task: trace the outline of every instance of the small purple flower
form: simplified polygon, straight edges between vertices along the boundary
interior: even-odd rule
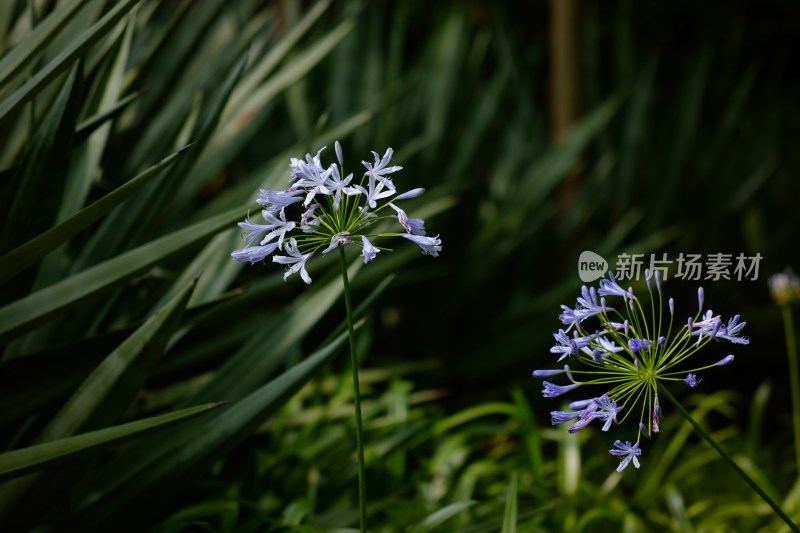
[[[624,348],[618,345],[613,341],[607,339],[601,336],[597,338],[597,340],[603,350],[608,353],[618,353],[624,350]]]
[[[331,168],[326,169],[322,167],[319,156],[323,148],[312,158],[308,153],[306,157],[306,162],[293,158],[290,165],[292,167],[291,176],[298,180],[294,187],[301,188],[307,194],[303,205],[308,206],[311,202],[316,194],[332,194],[326,185],[332,172]]]
[[[362,254],[365,264],[375,258],[377,254],[381,251],[374,246],[372,244],[366,236],[362,235]]]
[[[666,342],[666,337],[662,336],[660,336],[657,340],[658,344],[661,345],[665,344]]]
[[[637,469],[641,466],[637,458],[637,457],[641,455],[641,451],[639,448],[639,440],[633,446],[627,441],[623,444],[619,439],[613,444],[617,449],[608,450],[610,454],[623,458],[617,468],[617,472],[622,472],[628,465],[632,461],[634,465]]]
[[[685,379],[685,384],[692,388],[693,388],[697,386],[701,380],[701,378],[698,378],[695,374],[691,373],[689,373]]]
[[[594,416],[595,419],[603,420],[604,424],[601,431],[609,431],[612,422],[616,420],[617,413],[623,409],[618,407],[616,401],[610,399],[606,392],[603,396],[593,399],[598,408]]]
[[[292,274],[299,271],[302,279],[306,284],[310,284],[312,280],[305,268],[306,261],[313,255],[313,252],[306,254],[302,254],[298,249],[296,241],[293,237],[289,242],[285,249],[289,256],[273,256],[273,262],[281,264],[289,265],[284,276],[284,281]]]
[[[614,309],[606,307],[604,298],[601,298],[600,303],[597,302],[597,293],[594,288],[589,289],[585,286],[582,286],[581,293],[581,297],[577,298],[578,305],[574,310],[564,305],[561,306],[563,312],[558,316],[563,324],[568,325],[567,332],[571,327],[587,318]]]
[[[353,241],[348,232],[342,232],[334,235],[331,239],[329,246],[322,251],[321,254],[324,255],[335,249],[337,246],[342,245],[351,244]]]
[[[573,411],[569,412],[565,411],[551,411],[551,425],[557,425],[574,419],[580,417],[580,411]]]
[[[270,213],[282,212],[286,207],[295,203],[302,202],[303,198],[299,196],[305,192],[301,189],[293,187],[284,191],[276,191],[260,189],[257,199],[257,203],[266,209]]]
[[[409,219],[404,210],[392,204],[388,204],[397,212],[397,219],[407,232],[414,235],[425,235],[424,226],[424,221],[421,219]]]
[[[309,223],[309,219],[317,208],[321,206],[319,203],[315,203],[308,207],[308,209],[302,213],[300,223],[302,229],[306,229]]]
[[[244,222],[239,222],[238,226],[247,231],[242,234],[242,239],[249,245],[260,238],[260,237],[275,227],[251,222],[249,212]]]
[[[329,177],[326,183],[327,190],[334,195],[333,209],[338,211],[341,200],[343,194],[350,196],[357,195],[361,193],[353,187],[348,186],[354,176],[350,173],[346,178],[342,179],[337,166],[333,163],[329,169],[330,172]]]
[[[280,218],[276,217],[271,213],[266,210],[262,211],[262,215],[268,224],[263,226],[263,229],[268,229],[273,230],[266,234],[260,243],[262,246],[273,240],[277,235],[278,239],[278,248],[282,249],[286,233],[291,231],[296,227],[296,223],[293,221],[286,221],[285,213],[282,210],[279,214]],[[239,227],[244,227],[241,222]]]
[[[406,233],[401,236],[419,245],[423,252],[423,253],[435,257],[437,257],[442,248],[442,243],[438,235],[435,237],[428,237]]]
[[[720,338],[725,339],[736,344],[749,344],[749,339],[737,336],[746,324],[746,322],[739,322],[740,316],[737,314],[729,320],[727,325],[721,328],[719,332],[716,334],[716,338]]]
[[[554,425],[579,418],[579,420],[568,429],[569,433],[575,433],[586,427],[594,420],[600,420],[604,422],[602,430],[607,432],[612,422],[616,420],[616,415],[622,409],[617,407],[616,402],[610,399],[606,393],[602,396],[581,402],[574,402],[569,406],[575,410],[571,412],[559,411],[555,411],[551,412],[551,422]]]
[[[600,296],[606,296],[611,295],[626,298],[635,298],[632,293],[632,291],[626,291],[618,284],[612,271],[608,271],[608,275],[609,279],[600,279],[599,288],[597,292]]]
[[[278,248],[278,243],[274,242],[263,246],[252,246],[232,252],[231,256],[236,260],[244,262],[248,261],[252,264],[262,261],[271,254]]]
[[[577,383],[564,386],[559,386],[546,381],[543,381],[543,389],[542,393],[544,397],[550,398],[559,396],[576,388],[581,384]]]
[[[594,418],[598,407],[596,403],[593,401],[579,412],[579,419],[576,423],[569,427],[568,432],[571,433],[575,433],[585,428]]]
[[[588,346],[591,341],[599,334],[595,334],[581,337],[577,336],[570,338],[563,329],[559,329],[558,333],[554,334],[553,335],[558,344],[550,348],[550,353],[560,353],[563,355],[557,360],[560,361],[570,354],[577,356],[578,354],[578,350]]]
[[[385,176],[403,169],[403,166],[397,166],[387,167],[388,164],[393,154],[393,149],[388,147],[382,159],[379,155],[373,151],[374,160],[373,164],[362,160],[362,164],[365,166],[370,177],[382,182],[386,182],[386,186],[394,191],[394,187],[391,183],[391,180]]]
[[[628,345],[631,351],[635,353],[643,349],[649,348],[653,342],[647,339],[641,339],[633,338],[628,340]]]

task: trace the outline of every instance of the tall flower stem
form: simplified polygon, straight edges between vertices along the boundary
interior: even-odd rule
[[[659,382],[659,390],[675,407],[690,424],[700,436],[704,438],[708,444],[712,446],[717,452],[762,498],[789,527],[791,531],[800,532],[800,528],[790,519],[777,503],[772,500],[766,493],[719,445],[692,417],[686,409],[672,396],[664,385]]]
[[[790,305],[782,305],[782,310],[786,340],[789,368],[792,404],[796,464],[798,475],[800,475],[800,377],[798,367],[797,347],[795,337],[793,316]]]
[[[358,372],[358,361],[356,356],[354,327],[349,282],[347,271],[347,265],[343,246],[339,246],[344,295],[345,301],[349,336],[350,354],[351,361],[356,429],[356,436],[358,463],[359,500],[360,522],[360,533],[366,533],[366,495],[365,472],[361,405]]]

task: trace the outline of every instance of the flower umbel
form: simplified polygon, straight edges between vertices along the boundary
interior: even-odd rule
[[[306,283],[311,283],[311,278],[306,270],[306,262],[316,253],[325,254],[340,246],[352,246],[360,248],[365,263],[374,259],[382,249],[375,241],[391,237],[403,237],[417,244],[425,254],[437,257],[442,248],[440,237],[425,237],[424,220],[410,217],[393,202],[421,196],[425,189],[415,188],[398,195],[390,175],[403,169],[399,166],[388,166],[394,151],[389,147],[382,158],[373,151],[374,162],[362,161],[366,170],[358,183],[353,183],[353,174],[344,174],[342,148],[337,141],[335,148],[338,164],[323,166],[321,157],[324,147],[314,156],[308,153],[304,159],[292,158],[290,162],[290,187],[282,191],[261,190],[257,197],[265,223],[253,223],[249,217],[238,225],[244,230],[242,237],[247,246],[232,253],[233,260],[255,263],[262,261],[277,251],[282,251],[289,255],[274,255],[272,261],[288,265],[284,279],[297,271]],[[378,223],[392,221],[400,226],[397,232],[370,232]],[[287,211],[296,210],[296,218],[287,220]]]
[[[745,324],[736,314],[726,322],[709,310],[704,312],[704,291],[698,290],[698,312],[686,321],[674,319],[676,305],[674,299],[668,298],[665,312],[660,272],[656,271],[653,275],[646,271],[646,279],[655,278],[655,283],[648,283],[649,307],[633,294],[633,289],[622,289],[611,274],[600,282],[600,290],[583,286],[574,309],[563,305],[559,320],[568,328],[559,330],[554,336],[557,344],[549,350],[559,356],[558,362],[567,357],[578,359],[584,366],[559,370],[534,370],[533,375],[540,378],[564,375],[570,383],[562,384],[544,382],[543,396],[555,397],[580,387],[599,386],[600,396],[570,403],[571,411],[551,411],[553,425],[574,420],[568,431],[573,434],[598,419],[606,432],[613,422],[622,423],[631,417],[638,429],[635,443],[616,441],[610,453],[621,458],[618,471],[622,471],[630,462],[639,469],[640,441],[642,436],[649,437],[658,433],[662,409],[658,397],[658,388],[670,382],[682,382],[692,388],[701,384],[699,373],[708,369],[729,364],[734,360],[733,354],[721,359],[719,355],[689,366],[688,361],[698,359],[707,344],[724,340],[736,344],[748,344],[750,340],[740,335]]]

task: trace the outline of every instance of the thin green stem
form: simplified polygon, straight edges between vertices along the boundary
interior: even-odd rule
[[[356,435],[358,466],[360,529],[361,533],[366,533],[366,494],[365,473],[361,407],[358,373],[358,361],[356,356],[354,327],[348,275],[344,247],[340,246],[339,248],[347,318],[351,361],[356,429]]]
[[[792,401],[792,409],[795,446],[796,466],[798,474],[800,476],[800,376],[798,368],[798,361],[796,340],[794,328],[794,323],[792,311],[790,305],[783,305],[782,310],[786,340]]]
[[[663,396],[667,398],[690,424],[700,436],[704,438],[708,444],[712,446],[717,452],[762,498],[789,527],[791,531],[800,533],[800,529],[786,514],[777,503],[772,500],[766,493],[716,442],[707,431],[703,429],[671,394],[663,384],[659,383],[659,388]]]

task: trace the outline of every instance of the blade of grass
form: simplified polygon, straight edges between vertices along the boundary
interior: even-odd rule
[[[85,208],[63,222],[8,253],[0,258],[0,285],[29,266],[34,264],[47,254],[79,233],[113,209],[159,175],[162,170],[170,166],[185,150],[181,150],[146,170],[123,185]]]
[[[152,431],[170,426],[222,406],[222,402],[183,409],[170,413],[95,431],[51,442],[0,454],[0,480],[8,479],[53,466],[57,462],[75,457],[79,454],[99,447],[122,442],[134,438],[142,437]]]
[[[46,86],[67,69],[94,44],[113,28],[139,0],[121,0],[94,25],[86,32],[72,42],[72,44],[9,96],[0,103],[0,121],[36,96]]]
[[[123,516],[130,520],[147,519],[139,504],[145,501],[149,512],[166,503],[168,494],[164,488],[171,487],[169,494],[175,495],[186,479],[204,471],[219,457],[223,456],[255,431],[269,417],[282,406],[325,364],[342,348],[347,335],[343,334],[282,374],[226,409],[223,416],[216,416],[188,427],[179,428],[168,437],[159,439],[157,446],[149,445],[145,442],[129,453],[123,453],[105,469],[101,477],[88,485],[92,487],[91,494],[81,491],[75,494],[85,494],[75,505],[81,512],[75,516],[76,522],[88,528],[105,523],[112,517],[118,519]],[[154,499],[152,495],[157,485],[159,497]]]
[[[229,228],[237,221],[245,217],[247,211],[241,208],[228,211],[175,232],[122,254],[12,303],[0,309],[0,339],[13,336],[44,322],[53,316],[94,293],[116,285],[144,271],[160,261],[185,248],[211,238],[215,233]]]
[[[519,474],[515,472],[511,475],[511,480],[507,490],[506,501],[503,518],[503,523],[501,533],[516,533],[518,500],[518,490]]]
[[[36,57],[40,55],[59,32],[89,0],[76,0],[69,2],[64,2],[28,35],[26,39],[13,49],[0,60],[0,90],[4,87],[29,65],[35,61]],[[13,2],[4,2],[2,10],[4,14],[10,15],[13,10]]]
[[[179,324],[194,287],[193,282],[158,313],[148,320],[100,363],[50,421],[37,439],[37,443],[57,441],[83,431],[99,428],[113,423],[129,406],[136,393],[149,375],[171,336]],[[7,509],[18,501],[41,478],[37,473],[18,479],[0,488],[0,498],[3,502],[2,508]],[[63,483],[63,478],[48,482],[51,491],[54,484]]]

